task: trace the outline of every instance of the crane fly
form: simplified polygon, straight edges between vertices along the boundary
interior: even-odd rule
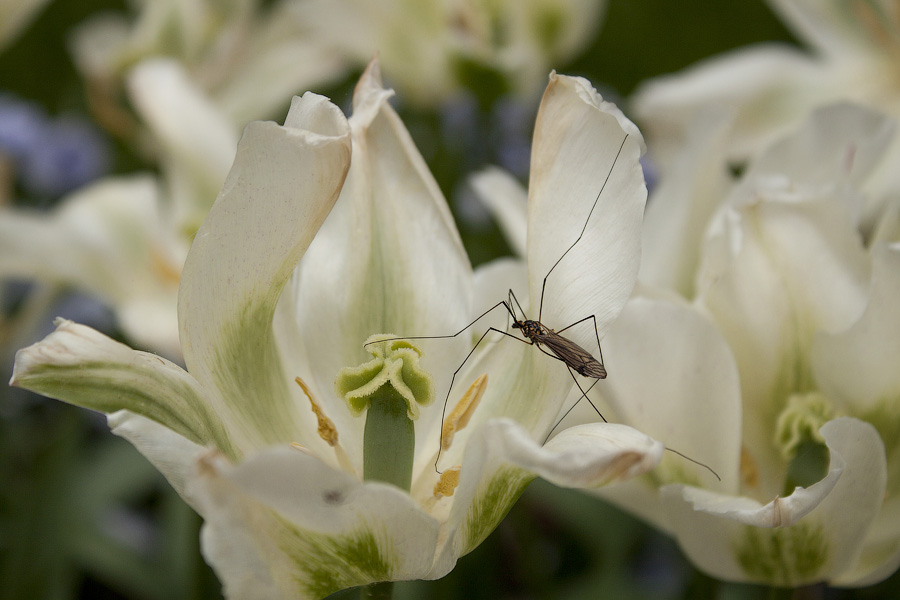
[[[446,415],[446,409],[456,376],[489,333],[494,332],[526,344],[534,346],[549,357],[564,363],[581,394],[551,429],[544,441],[545,444],[552,433],[582,399],[586,399],[604,423],[608,421],[590,398],[588,394],[599,381],[607,377],[607,371],[603,361],[598,328],[595,315],[590,315],[557,331],[544,325],[541,321],[544,297],[548,278],[565,257],[581,240],[585,232],[629,136],[627,133],[620,143],[615,156],[578,236],[549,269],[542,282],[538,319],[534,320],[528,318],[512,289],[508,289],[508,298],[499,302],[484,312],[462,329],[451,335],[398,337],[379,341],[387,341],[395,339],[447,339],[457,337],[500,306],[504,307],[512,321],[511,327],[520,331],[523,338],[493,327],[487,328],[452,375],[442,409],[440,443],[434,463],[435,470],[439,474],[438,464],[443,449],[443,432]],[[592,321],[599,355],[599,360],[590,352],[561,334],[567,330],[587,321]],[[668,447],[666,449],[708,470],[719,480],[718,474],[708,466]],[[587,389],[583,388],[574,373],[594,380]],[[517,308],[522,317],[518,317]]]

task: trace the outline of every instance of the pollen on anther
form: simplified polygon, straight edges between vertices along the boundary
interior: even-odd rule
[[[337,430],[333,422],[324,413],[309,388],[300,377],[296,377],[295,380],[309,400],[311,405],[312,410],[316,416],[318,425],[317,430],[318,435],[327,443],[334,448],[338,442],[338,435]]]
[[[435,486],[433,491],[434,497],[439,499],[443,497],[448,497],[453,495],[459,482],[460,465],[444,470]]]
[[[481,374],[472,384],[454,408],[452,412],[445,418],[441,438],[441,445],[443,450],[447,450],[451,445],[454,436],[456,432],[460,431],[467,425],[479,403],[486,389],[488,379],[487,374]]]

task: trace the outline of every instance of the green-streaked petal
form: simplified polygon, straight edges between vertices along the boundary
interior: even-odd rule
[[[644,141],[637,129],[614,105],[603,101],[586,80],[554,74],[546,90],[537,116],[532,153],[529,185],[527,255],[529,274],[530,318],[537,318],[543,280],[552,267],[575,241],[587,222],[585,235],[557,266],[548,280],[541,321],[547,326],[558,330],[590,315],[595,315],[601,339],[631,293],[640,264],[641,225],[647,192],[640,163]],[[594,335],[593,326],[571,331],[571,339],[586,349]],[[599,195],[599,199],[591,215],[591,209]]]
[[[565,430],[543,447],[523,428],[509,419],[496,419],[487,423],[470,439],[461,468],[459,485],[453,497],[453,504],[447,525],[449,538],[440,555],[437,569],[473,549],[497,526],[530,481],[536,476],[540,476],[560,486],[581,488],[598,486],[636,476],[653,468],[661,458],[663,447],[660,443],[627,426],[614,424],[588,424]]]
[[[357,478],[330,468],[306,452],[290,448],[276,448],[255,455],[236,467],[221,458],[209,457],[198,464],[198,477],[189,488],[206,520],[202,536],[204,556],[216,570],[229,597],[266,599],[321,598],[338,590],[375,581],[433,578],[432,568],[439,524],[402,492],[390,485],[360,482]]]
[[[835,578],[853,565],[862,547],[863,540],[882,503],[886,481],[886,469],[883,444],[874,428],[864,422],[844,417],[827,423],[821,430],[831,453],[830,471],[824,479],[808,488],[797,488],[788,498],[778,498],[764,506],[750,498],[730,497],[680,485],[662,488],[663,500],[670,514],[670,523],[681,546],[695,564],[708,573],[723,579],[792,587]]]
[[[108,302],[116,312],[125,331],[135,344],[157,350],[173,358],[180,355],[175,309],[177,289],[185,249],[169,234],[160,212],[160,202],[156,181],[147,175],[125,178],[107,178],[66,197],[54,211],[45,214],[11,209],[0,212],[0,276],[23,278],[68,285]],[[147,309],[142,318],[135,318],[135,309]]]
[[[282,288],[333,206],[349,167],[350,143],[347,123],[340,111],[325,98],[310,93],[295,99],[284,127],[268,122],[252,122],[246,129],[225,185],[211,212],[199,230],[185,264],[179,296],[179,320],[186,365],[202,386],[218,392],[256,443],[291,442],[297,433],[297,416],[273,339],[272,318]]]
[[[175,60],[158,58],[143,61],[128,74],[128,87],[131,101],[161,147],[161,161],[168,177],[174,220],[187,236],[192,234],[206,215],[231,166],[238,140],[238,126],[228,120],[189,76],[182,65]]]
[[[213,445],[229,456],[235,456],[235,450],[217,407],[189,374],[174,364],[156,355],[135,351],[85,326],[60,319],[56,331],[43,340],[18,352],[10,384],[79,406],[110,414],[122,409],[152,419],[198,445]]]
[[[331,388],[338,372],[342,367],[359,364],[369,357],[362,345],[371,334],[382,333],[410,336],[453,334],[468,323],[472,296],[471,268],[444,198],[401,121],[387,101],[393,92],[382,87],[377,61],[372,63],[360,79],[354,94],[354,113],[350,120],[353,138],[353,161],[341,196],[300,264],[291,286],[297,322],[303,345],[293,363],[312,390],[323,404],[336,407],[329,414],[347,440],[349,456],[361,456],[361,421],[351,418]],[[465,355],[468,340],[462,337],[422,344],[422,366],[433,375],[438,393],[445,393],[451,374]],[[437,403],[423,412],[416,426],[418,432],[434,431],[435,439],[419,433],[417,443],[435,444],[440,407]]]
[[[524,258],[526,254],[527,214],[526,207],[528,193],[522,184],[510,173],[497,167],[489,167],[469,177],[469,183],[478,197],[491,212],[498,224],[511,248],[516,255]]]
[[[730,130],[730,119],[723,111],[704,115],[689,131],[687,139],[670,167],[666,169],[647,206],[643,224],[642,248],[643,254],[639,278],[644,283],[675,290],[686,298],[693,298],[696,272],[700,259],[703,234],[714,211],[724,200],[731,183],[725,158],[726,138]]]

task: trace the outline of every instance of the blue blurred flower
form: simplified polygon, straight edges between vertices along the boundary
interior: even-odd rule
[[[110,155],[107,141],[89,122],[77,116],[47,117],[40,108],[31,103],[22,101],[8,94],[0,94],[0,153],[8,155],[13,161],[19,182],[26,193],[43,197],[58,197],[99,177],[109,171]]]

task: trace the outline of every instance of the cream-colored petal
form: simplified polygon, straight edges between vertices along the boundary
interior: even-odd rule
[[[452,335],[469,323],[473,290],[471,268],[445,200],[402,122],[387,101],[393,93],[382,86],[377,62],[373,61],[358,83],[354,96],[354,113],[350,120],[353,139],[353,159],[342,194],[301,262],[292,282],[296,318],[304,346],[293,367],[325,405],[335,407],[329,414],[341,431],[347,431],[347,453],[361,461],[362,420],[352,418],[331,387],[340,368],[361,363],[369,357],[361,345],[374,333],[388,333],[403,336]],[[433,375],[438,394],[446,391],[452,373],[466,355],[469,340],[463,334],[459,338],[416,342],[424,352],[423,365]],[[440,401],[425,409],[416,424],[418,450],[425,445],[436,450],[442,395]]]
[[[640,230],[646,196],[646,188],[639,159],[643,149],[643,140],[637,129],[614,105],[603,101],[586,80],[554,74],[544,95],[535,126],[529,186],[527,255],[529,272],[530,317],[558,330],[591,315],[595,315],[601,339],[631,294],[640,264]],[[597,341],[592,326],[570,330],[568,337],[586,349]],[[584,228],[584,236],[556,267],[548,278],[541,311],[542,283],[554,265],[577,239]]]
[[[703,462],[715,470],[723,480],[719,484],[709,472],[677,456],[667,456],[667,463],[656,472],[662,483],[683,478],[712,489],[733,493],[738,492],[741,443],[741,411],[740,380],[735,362],[727,343],[713,323],[689,306],[637,297],[629,301],[604,343],[605,356],[611,376],[596,387],[614,410],[617,420],[632,426],[692,459]]]
[[[56,331],[43,340],[18,352],[10,385],[22,387],[65,402],[109,414],[124,410],[152,419],[195,444],[213,445],[232,457],[239,453],[230,434],[227,416],[188,373],[172,363],[153,354],[135,351],[85,326],[59,319]]]
[[[240,124],[256,119],[269,117],[284,106],[286,98],[322,87],[344,75],[349,66],[345,57],[334,48],[333,38],[338,32],[316,32],[308,14],[317,10],[313,3],[287,0],[275,3],[262,15],[257,14],[257,22],[252,31],[247,34],[238,57],[234,57],[224,81],[214,91],[216,103],[232,122]]]
[[[866,3],[855,5],[839,0],[767,0],[773,9],[799,37],[805,41],[820,54],[836,59],[846,59],[848,55],[869,52],[876,48],[876,39],[872,31],[865,27],[866,18],[878,18],[877,11],[892,11],[896,8],[892,5],[876,8],[878,4],[888,4],[878,1],[871,3],[871,9]]]
[[[107,421],[112,433],[126,439],[158,469],[181,497],[194,509],[199,511],[199,507],[187,492],[191,479],[195,474],[195,462],[202,456],[208,453],[209,449],[186,438],[158,422],[136,414],[127,410],[120,410],[107,415]]]
[[[350,144],[347,123],[340,111],[324,98],[310,93],[295,99],[285,127],[261,121],[249,124],[239,145],[235,163],[214,206],[198,232],[186,262],[179,295],[179,319],[182,344],[187,368],[205,388],[216,391],[244,425],[246,435],[258,444],[295,442],[301,417],[292,396],[300,392],[288,388],[291,380],[283,373],[272,330],[273,313],[285,283],[333,206],[349,168]]]
[[[233,162],[238,140],[239,126],[227,119],[189,75],[181,64],[171,59],[154,58],[141,62],[129,73],[127,82],[130,98],[142,120],[146,123],[160,148],[160,159],[172,183],[173,218],[177,224],[187,232],[193,232],[207,214]]]
[[[705,572],[722,579],[786,586],[797,586],[830,579],[852,566],[862,548],[862,541],[882,502],[886,480],[883,444],[873,427],[856,419],[840,418],[826,424],[821,430],[831,453],[829,473],[823,480],[807,488],[798,488],[788,498],[778,498],[764,506],[748,498],[732,497],[678,485],[662,489],[663,500],[670,514],[670,522],[680,545],[694,563]]]
[[[361,482],[357,478],[327,467],[317,458],[301,450],[286,447],[266,450],[253,456],[240,465],[232,465],[219,456],[210,455],[198,462],[197,476],[189,488],[206,519],[202,535],[203,553],[223,581],[226,596],[240,598],[320,598],[339,590],[376,581],[429,578],[433,576],[433,560],[439,525],[402,491],[387,484]]]
[[[153,349],[172,357],[180,356],[175,310],[177,289],[185,250],[170,234],[160,212],[160,200],[156,181],[147,175],[125,178],[108,178],[86,187],[63,200],[57,209],[47,214],[13,209],[0,212],[0,276],[22,278],[67,285],[103,299],[115,310],[123,328],[135,344]],[[145,308],[150,313],[144,316],[139,310]]]
[[[519,425],[507,418],[488,421],[470,440],[462,463],[459,485],[453,497],[453,503],[446,525],[446,540],[438,559],[438,573],[442,564],[451,564],[459,555],[473,549],[493,530],[532,479],[538,475],[560,486],[583,488],[604,485],[639,475],[653,468],[659,461],[663,452],[662,444],[627,426],[614,424],[590,424],[568,429],[543,446]]]
[[[841,186],[851,185],[859,189],[884,159],[886,150],[895,136],[896,123],[885,115],[856,104],[836,103],[813,111],[797,130],[773,144],[752,162],[742,177],[742,187],[754,185],[758,179],[775,175],[789,178],[794,186],[834,187],[839,190]]]
[[[834,72],[796,48],[767,44],[741,49],[704,60],[681,72],[652,79],[638,88],[633,99],[632,110],[652,144],[654,155],[669,165],[679,153],[690,127],[712,106],[735,111],[736,117],[729,144],[731,150],[727,159],[745,159],[787,130],[814,106],[845,95],[848,83],[842,79],[837,82]]]
[[[844,332],[818,332],[813,342],[811,359],[817,382],[823,392],[851,413],[859,415],[875,409],[878,401],[900,403],[900,371],[897,367],[900,356],[900,310],[897,303],[900,296],[900,245],[887,245],[881,244],[872,249],[872,281],[868,304],[863,315]]]
[[[771,442],[773,422],[792,392],[808,390],[813,385],[809,353],[815,331],[844,329],[857,318],[864,307],[868,277],[868,259],[845,207],[832,199],[817,201],[772,200],[724,212],[713,224],[706,240],[698,286],[701,305],[709,311],[730,345],[740,372],[744,408],[743,441],[760,473],[760,498],[780,493],[784,464]]]

